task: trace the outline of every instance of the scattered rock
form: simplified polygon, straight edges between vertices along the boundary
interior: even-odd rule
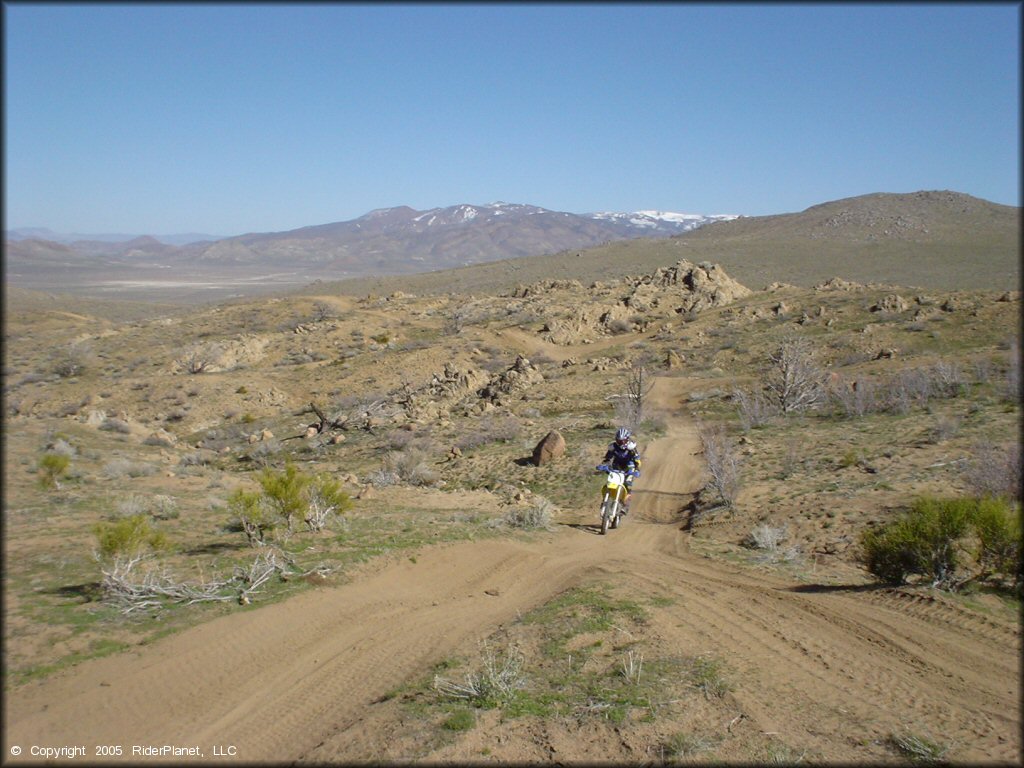
[[[870,307],[870,311],[874,312],[891,313],[901,313],[906,311],[909,306],[908,302],[902,297],[897,294],[890,294],[882,299],[878,302]]]
[[[815,286],[814,290],[819,291],[855,291],[863,288],[863,285],[837,277],[834,277],[825,282]]]

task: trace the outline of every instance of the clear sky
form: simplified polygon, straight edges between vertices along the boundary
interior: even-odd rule
[[[47,4],[4,2],[5,228],[44,226],[59,232],[235,235],[353,219],[375,208],[408,205],[418,209],[501,200],[572,212],[656,210],[753,215],[794,212],[830,200],[870,193],[950,189],[1007,205],[1020,205],[1020,4],[429,4]]]

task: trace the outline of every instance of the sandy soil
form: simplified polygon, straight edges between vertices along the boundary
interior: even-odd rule
[[[595,534],[594,519],[565,520],[552,535],[533,541],[492,540],[437,547],[338,587],[318,589],[283,603],[230,615],[125,654],[95,660],[7,693],[4,755],[11,764],[35,760],[28,747],[85,745],[87,759],[96,760],[94,745],[125,745],[125,758],[134,762],[132,745],[195,746],[210,761],[216,748],[243,762],[341,762],[415,756],[415,735],[377,707],[389,691],[426,672],[440,659],[456,654],[470,655],[482,638],[568,589],[596,578],[620,580],[643,592],[672,596],[652,618],[652,629],[665,649],[711,649],[730,662],[739,683],[730,695],[732,742],[714,755],[719,759],[743,759],[743,736],[787,733],[826,762],[887,757],[880,744],[898,724],[927,723],[956,748],[956,760],[1014,762],[1020,759],[1019,628],[1010,620],[967,609],[951,600],[899,590],[795,583],[780,575],[744,569],[692,553],[682,510],[699,484],[699,442],[692,422],[671,420],[667,436],[647,446],[643,477],[637,482],[633,512],[622,527],[605,537]],[[509,731],[491,745],[489,759],[510,762],[620,762],[646,759],[627,734],[602,744],[597,756],[593,742],[555,724]],[[480,759],[479,745],[492,731],[478,727],[427,759],[461,762]],[[651,399],[671,407],[685,382],[659,379]],[[25,751],[11,758],[14,744]]]

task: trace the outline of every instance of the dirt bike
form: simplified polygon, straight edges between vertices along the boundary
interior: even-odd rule
[[[596,467],[596,471],[607,473],[602,493],[603,497],[601,507],[601,534],[605,535],[609,528],[616,529],[621,521],[621,510],[629,490],[625,483],[628,476],[638,477],[640,473],[634,470],[626,471],[616,470],[606,465],[600,465]]]

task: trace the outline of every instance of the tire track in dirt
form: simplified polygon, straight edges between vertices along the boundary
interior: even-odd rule
[[[347,585],[302,594],[284,603],[224,617],[129,653],[88,662],[12,692],[5,708],[6,755],[13,744],[197,744],[209,754],[213,744],[235,744],[240,762],[312,760],[344,762],[355,745],[371,745],[372,703],[451,655],[472,655],[482,638],[568,589],[592,580],[612,581],[672,600],[655,614],[653,627],[668,655],[712,654],[726,661],[735,686],[730,699],[745,717],[736,727],[755,733],[778,732],[829,759],[849,760],[851,755],[889,756],[879,742],[902,727],[930,731],[959,745],[960,758],[1011,761],[1019,759],[1019,631],[1008,622],[887,590],[801,585],[776,574],[745,569],[691,554],[679,514],[700,483],[699,441],[693,423],[673,416],[666,437],[646,445],[644,471],[634,490],[633,512],[621,528],[603,537],[569,524],[543,541],[492,540],[437,546]],[[677,411],[680,380],[657,379],[651,401]],[[574,760],[562,747],[559,761]]]

